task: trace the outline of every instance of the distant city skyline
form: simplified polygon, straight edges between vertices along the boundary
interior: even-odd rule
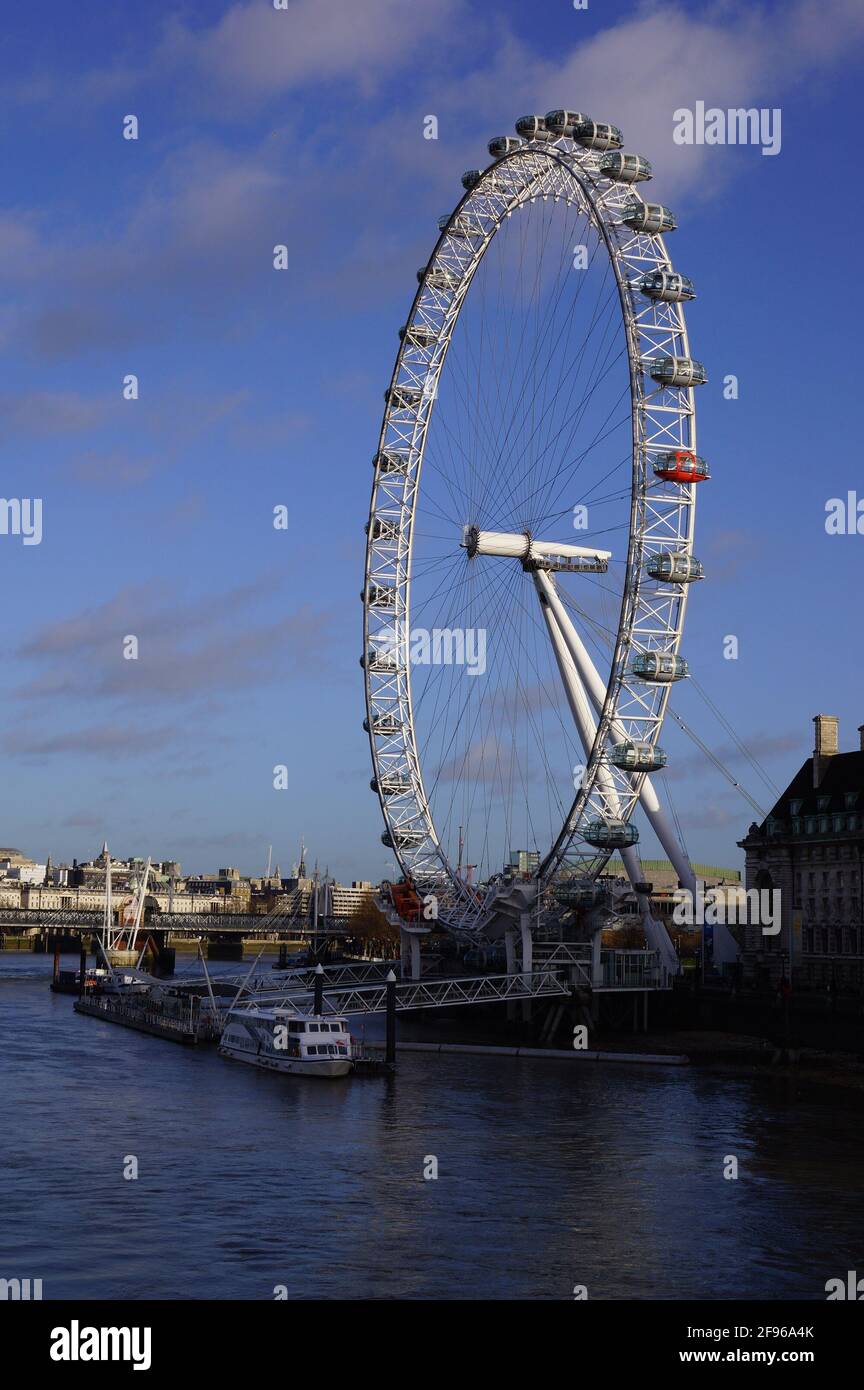
[[[189,867],[175,857],[152,857],[151,868],[154,872],[163,872],[162,865],[174,866],[174,871],[178,877],[212,877],[223,871],[240,873],[245,878],[259,879],[313,876],[316,872],[322,875],[329,875],[329,862],[299,854],[283,861],[272,852],[272,846],[268,846],[272,862],[268,871],[267,854],[262,867],[245,869],[229,861],[203,866]],[[5,860],[15,857],[44,868],[57,869],[97,864],[104,859],[104,843],[99,849],[82,856],[73,856],[69,859],[57,856],[49,850],[44,853],[30,853],[17,844],[0,846],[0,877]],[[112,863],[135,863],[145,864],[148,856],[135,850],[128,853],[108,846],[108,852]]]
[[[87,859],[101,846],[260,876],[269,846],[283,867],[296,859],[301,836],[341,883],[395,872],[373,792],[363,721],[359,595],[372,463],[396,342],[442,214],[460,198],[462,170],[487,164],[486,142],[528,111],[578,106],[615,123],[655,167],[651,194],[676,209],[675,261],[699,291],[688,317],[693,353],[710,371],[698,400],[700,445],[713,471],[700,493],[695,548],[708,573],[691,598],[682,650],[699,685],[780,789],[810,752],[805,733],[817,712],[840,716],[842,750],[854,750],[864,709],[858,637],[864,534],[838,531],[832,499],[864,498],[858,443],[859,350],[848,284],[857,256],[859,188],[848,176],[857,121],[864,11],[850,0],[718,4],[545,6],[542,24],[513,0],[490,9],[474,0],[297,4],[290,38],[267,5],[214,3],[191,27],[180,8],[160,0],[148,7],[52,6],[19,15],[4,39],[5,200],[0,219],[3,496],[42,501],[40,544],[0,533],[0,581],[6,600],[0,703],[4,790],[0,840],[32,858]],[[757,814],[668,719],[662,740],[671,760],[664,781],[694,861],[740,866],[737,844]],[[676,110],[704,107],[781,109],[783,146],[768,158],[755,145],[676,144]],[[695,688],[681,684],[671,703],[767,811],[776,799]],[[273,246],[285,244],[289,269],[273,270]],[[724,399],[723,379],[738,377],[738,400]],[[122,138],[127,115],[138,117],[138,139]],[[423,138],[428,113],[437,115],[437,140]],[[286,790],[274,790],[274,768],[286,767]],[[660,852],[646,828],[641,846],[648,857]],[[727,636],[738,638],[737,659],[723,656]]]

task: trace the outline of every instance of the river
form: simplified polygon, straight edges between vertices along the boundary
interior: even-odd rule
[[[290,1298],[569,1299],[583,1285],[590,1299],[825,1299],[825,1281],[864,1267],[864,1196],[860,1179],[864,1134],[864,1103],[858,1093],[826,1086],[807,1090],[785,1076],[724,1074],[702,1070],[454,1055],[400,1054],[397,1076],[324,1081],[273,1076],[220,1058],[212,1048],[189,1049],[74,1013],[72,997],[51,994],[47,956],[0,953],[2,1223],[0,1227],[0,1277],[43,1279],[43,1298],[272,1299],[278,1287]],[[723,1178],[727,1157],[737,1158],[738,1179]],[[137,1160],[137,1179],[124,1179],[130,1155]]]

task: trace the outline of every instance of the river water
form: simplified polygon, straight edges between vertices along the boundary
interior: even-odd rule
[[[568,1299],[582,1285],[591,1299],[825,1299],[825,1281],[864,1268],[864,1100],[854,1091],[826,1086],[808,1090],[783,1077],[722,1075],[702,1070],[433,1054],[400,1054],[397,1076],[321,1082],[277,1076],[73,1013],[73,999],[49,992],[50,958],[5,952],[0,955],[0,1156],[3,1186],[0,1226],[0,1277],[41,1278],[46,1298],[269,1299],[283,1285],[289,1298]],[[738,1159],[738,1180],[722,1176],[727,1155]],[[137,1157],[138,1179],[123,1178],[127,1156]],[[424,1177],[430,1158],[437,1159],[438,1179]]]

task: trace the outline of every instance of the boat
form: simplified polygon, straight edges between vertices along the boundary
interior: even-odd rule
[[[163,982],[146,972],[130,967],[112,967],[110,972],[101,972],[105,977],[101,983],[101,992],[105,994],[126,995],[131,993],[140,994],[148,994],[155,988],[160,986]]]
[[[232,1009],[228,1012],[218,1051],[222,1056],[281,1073],[330,1078],[347,1075],[353,1068],[353,1041],[344,1018],[302,1014],[291,1008],[246,1004]]]
[[[57,968],[53,976],[49,989],[53,992],[78,996],[81,992],[81,980],[80,969],[61,969]],[[85,971],[85,988],[89,994],[101,987],[108,976],[108,971],[101,968],[88,967]]]

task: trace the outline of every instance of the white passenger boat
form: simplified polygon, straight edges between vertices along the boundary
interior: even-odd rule
[[[218,1051],[220,1055],[278,1072],[329,1078],[347,1075],[353,1067],[352,1039],[344,1019],[301,1014],[289,1008],[249,1004],[229,1010]]]

